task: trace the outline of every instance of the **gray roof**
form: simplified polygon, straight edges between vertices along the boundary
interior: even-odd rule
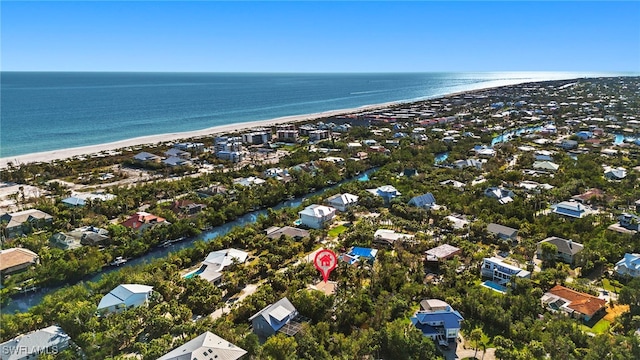
[[[42,350],[56,347],[60,350],[68,345],[70,338],[60,327],[54,325],[25,334],[20,335],[4,343],[0,344],[0,359],[5,360],[24,359],[28,355],[38,353],[33,350]]]
[[[266,230],[267,233],[266,236],[271,239],[278,239],[281,235],[285,235],[292,238],[302,238],[309,237],[310,235],[309,231],[289,226],[279,228],[277,227],[272,227]]]
[[[487,227],[487,231],[494,234],[499,234],[504,235],[510,237],[515,236],[518,230],[505,226],[493,223],[490,223]]]
[[[418,196],[413,197],[409,202],[410,205],[413,205],[419,207],[431,206],[435,204],[436,200],[432,193],[429,193],[431,192]]]
[[[574,242],[573,241],[557,237],[549,237],[539,242],[539,244],[544,242],[548,242],[557,246],[558,252],[566,254],[574,255],[578,253],[583,250],[584,246],[582,244]]]
[[[243,349],[208,331],[157,359],[159,360],[217,360],[233,360],[240,359],[248,352]]]
[[[297,313],[296,309],[293,305],[288,299],[289,298],[284,297],[278,301],[264,308],[260,311],[249,318],[249,322],[260,316],[264,317],[267,322],[271,325],[271,321],[270,316],[278,320],[281,321],[286,317],[293,313]]]
[[[36,209],[30,209],[12,213],[7,213],[3,214],[0,218],[1,221],[5,221],[8,223],[7,226],[8,229],[13,227],[20,226],[25,222],[30,221],[37,220],[41,220],[48,221],[53,219],[53,217],[47,213]]]
[[[460,251],[461,249],[450,245],[448,244],[444,244],[426,251],[426,253],[428,258],[432,258],[432,257],[436,259],[447,258],[456,253]]]

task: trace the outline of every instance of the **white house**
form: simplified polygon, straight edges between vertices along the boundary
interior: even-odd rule
[[[295,335],[295,329],[289,329],[286,325],[292,322],[294,322],[299,313],[286,297],[264,308],[249,318],[252,323],[254,333],[263,338],[267,338],[277,332],[282,332],[288,335]]]
[[[355,195],[348,193],[342,194],[337,194],[330,197],[326,200],[327,204],[333,207],[339,211],[344,212],[348,210],[348,208],[357,205],[359,197]]]
[[[616,264],[614,268],[615,272],[619,275],[624,276],[636,277],[640,276],[640,254],[636,253],[625,253],[624,257],[619,261]]]
[[[216,283],[222,280],[222,270],[226,267],[230,265],[235,261],[240,264],[245,262],[249,254],[241,250],[230,248],[226,249],[210,252],[202,263],[200,268],[195,271],[185,275],[185,278],[190,278],[194,276],[198,276],[211,283]]]
[[[180,360],[203,359],[238,360],[248,352],[243,349],[208,331],[177,348],[157,359],[160,360]]]
[[[397,241],[407,241],[413,239],[414,235],[405,234],[401,233],[397,233],[393,230],[387,229],[377,229],[374,235],[373,243],[380,245],[387,246],[392,246]]]
[[[308,206],[303,210],[299,212],[300,219],[302,224],[308,227],[316,229],[320,229],[331,223],[335,217],[336,213],[336,208],[320,205],[314,204],[309,206]]]
[[[481,276],[492,279],[493,281],[503,285],[507,284],[511,279],[514,276],[525,278],[530,278],[531,272],[523,270],[516,266],[504,262],[500,259],[495,257],[484,258],[481,270]]]
[[[98,306],[98,312],[104,313],[113,312],[119,312],[125,309],[136,307],[144,304],[148,301],[154,287],[151,286],[135,284],[121,284],[112,290],[102,298]]]
[[[461,323],[464,319],[459,312],[455,310],[447,303],[441,300],[435,299],[430,299],[421,301],[421,309],[410,319],[413,325],[421,331],[423,335],[429,337],[440,344],[445,345],[451,341],[456,341],[459,331],[461,327]]]
[[[571,200],[573,201],[565,201],[555,204],[551,206],[552,212],[555,214],[561,215],[573,218],[581,218],[591,214],[594,212],[590,207],[581,203]]]
[[[22,334],[12,339],[0,344],[0,360],[18,360],[35,359],[39,357],[38,354],[47,353],[57,353],[61,352],[69,346],[70,336],[64,332],[62,328],[54,325],[25,334]]]

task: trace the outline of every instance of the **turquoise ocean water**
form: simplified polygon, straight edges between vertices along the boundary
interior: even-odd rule
[[[25,154],[105,143],[142,136],[204,129],[214,126],[339,109],[344,109],[394,101],[405,101],[429,98],[454,92],[533,81],[574,78],[596,75],[580,73],[479,73],[309,74],[211,73],[95,73],[37,72],[1,72],[0,77],[0,158]]]

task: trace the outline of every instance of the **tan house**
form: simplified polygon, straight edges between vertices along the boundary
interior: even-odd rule
[[[7,238],[13,238],[21,236],[24,234],[29,233],[32,228],[40,227],[48,223],[52,223],[53,217],[45,212],[35,209],[30,209],[12,213],[6,213],[0,217],[0,222],[6,223],[6,228],[5,230]]]
[[[31,266],[39,263],[39,256],[35,253],[29,250],[22,248],[9,248],[11,249],[0,250],[0,275],[4,276],[5,275],[21,271]]]

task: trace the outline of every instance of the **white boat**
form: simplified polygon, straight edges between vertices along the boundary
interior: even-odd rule
[[[127,261],[127,259],[122,258],[124,257],[118,256],[120,257],[116,257],[110,264],[112,266],[119,266],[126,263]]]

